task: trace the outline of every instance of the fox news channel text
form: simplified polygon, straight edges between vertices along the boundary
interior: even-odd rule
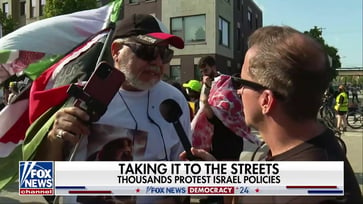
[[[53,162],[32,162],[19,162],[19,194],[25,195],[141,195],[252,195],[344,195],[343,162],[242,162],[238,161],[234,162],[192,162],[149,162],[145,161],[119,162],[63,162],[59,161]]]

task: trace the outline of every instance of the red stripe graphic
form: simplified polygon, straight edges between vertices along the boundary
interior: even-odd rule
[[[67,192],[70,194],[110,194],[113,192],[111,191],[107,191],[95,190],[91,191],[91,190],[86,191],[82,191],[72,190]]]
[[[327,188],[332,189],[332,188],[336,189],[338,187],[336,186],[286,186],[286,188],[314,188],[312,189]]]

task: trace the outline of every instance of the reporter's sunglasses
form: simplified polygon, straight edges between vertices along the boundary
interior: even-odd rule
[[[246,87],[258,92],[265,90],[271,90],[272,92],[276,97],[277,98],[281,100],[282,99],[284,99],[284,96],[281,94],[265,86],[258,83],[243,79],[236,77],[231,77],[232,81],[233,88],[236,90],[238,90],[242,88]]]
[[[123,42],[123,44],[129,47],[133,52],[136,56],[146,61],[150,61],[154,60],[160,55],[163,64],[166,64],[170,62],[173,56],[174,52],[174,51],[165,46],[149,45],[147,45],[135,42]]]

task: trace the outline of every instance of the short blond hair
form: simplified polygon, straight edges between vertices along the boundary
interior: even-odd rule
[[[324,93],[332,79],[333,71],[330,67],[327,55],[322,45],[310,37],[288,26],[267,26],[258,29],[249,37],[248,46],[257,50],[256,55],[250,59],[248,71],[252,78],[261,84],[278,93],[285,98],[284,102],[285,112],[292,118],[296,120],[304,120],[310,118],[315,118],[321,103]]]

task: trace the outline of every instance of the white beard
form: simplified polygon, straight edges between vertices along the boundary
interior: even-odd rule
[[[154,86],[154,85],[160,81],[160,79],[154,79],[150,81],[144,82],[146,81],[142,81],[137,78],[137,75],[135,75],[125,66],[121,64],[120,67],[120,71],[124,73],[125,77],[125,82],[129,84],[131,86],[137,89],[142,90],[147,90]],[[150,69],[154,69],[156,68],[152,68]]]

